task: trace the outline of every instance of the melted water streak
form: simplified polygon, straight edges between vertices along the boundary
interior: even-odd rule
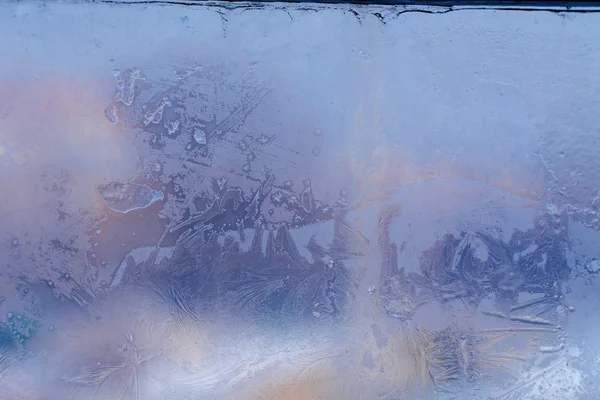
[[[401,207],[397,205],[384,206],[380,211],[377,228],[378,242],[378,249],[381,257],[380,290],[379,299],[382,307],[388,316],[398,319],[403,322],[411,318],[419,307],[425,303],[424,299],[418,297],[414,285],[406,279],[405,270],[398,265],[398,252],[397,245],[391,241],[389,231],[390,225],[393,219],[401,215]]]

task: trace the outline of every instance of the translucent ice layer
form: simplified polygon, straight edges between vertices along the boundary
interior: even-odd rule
[[[190,2],[0,2],[0,251],[0,399],[241,400],[409,400],[416,399],[579,400],[600,398],[600,306],[599,170],[598,107],[599,14],[580,9],[535,10],[440,7]]]

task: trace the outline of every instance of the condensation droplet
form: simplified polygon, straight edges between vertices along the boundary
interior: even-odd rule
[[[592,260],[591,260],[586,264],[585,269],[590,273],[596,273],[600,272],[600,260],[594,259]]]
[[[260,134],[262,135],[256,140],[262,145],[266,145],[270,143],[275,139],[275,135],[271,136],[268,136],[264,134]]]
[[[162,200],[164,196],[162,192],[153,190],[146,185],[118,182],[112,182],[98,186],[98,192],[109,208],[114,211],[121,213],[126,213],[133,210],[146,208],[157,201]]]
[[[154,161],[152,164],[152,171],[156,172],[157,173],[161,172],[162,168],[162,163],[161,165],[160,161]]]
[[[199,144],[202,145],[206,145],[207,141],[205,132],[201,130],[196,130],[193,136],[195,141]]]
[[[179,128],[180,122],[179,120],[175,120],[173,121],[169,121],[164,124],[166,125],[164,125],[167,130],[168,135],[171,136],[175,134]]]
[[[117,84],[117,90],[115,96],[115,100],[123,102],[125,105],[130,106],[133,102],[134,98],[135,86],[135,82],[137,79],[141,79],[141,71],[136,68],[131,68],[122,72],[118,72],[116,76]]]
[[[176,69],[174,72],[175,76],[180,80],[186,79],[187,78],[191,76],[196,72],[202,69],[202,66],[194,66],[194,67],[186,69]],[[185,16],[181,18],[182,22],[189,22],[189,17]]]
[[[158,105],[154,108],[148,111],[144,116],[144,125],[146,126],[150,124],[150,123],[157,124],[162,120],[163,115],[165,106],[171,106],[171,104],[167,98],[163,98]]]
[[[227,184],[228,180],[228,178],[223,176],[223,177],[218,178],[216,181],[218,187],[220,191],[223,191],[225,188]]]
[[[373,60],[370,54],[369,54],[365,51],[361,49],[352,49],[352,51],[354,55],[353,59],[359,61],[368,62],[369,64]]]
[[[112,104],[104,110],[104,113],[106,118],[110,124],[117,124],[119,119],[118,114],[117,107],[113,104]]]

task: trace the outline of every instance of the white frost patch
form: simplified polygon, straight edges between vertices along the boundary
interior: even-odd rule
[[[585,267],[588,272],[591,273],[596,273],[600,272],[600,260],[594,259],[587,263]]]
[[[518,397],[523,400],[575,400],[579,399],[581,395],[587,392],[584,383],[584,377],[582,372],[571,365],[567,359],[563,359],[557,363],[559,364],[549,368],[536,379],[532,383],[529,390],[521,396]]]

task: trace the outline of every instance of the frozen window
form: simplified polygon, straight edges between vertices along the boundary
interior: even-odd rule
[[[220,399],[337,400],[410,399],[480,399],[573,400],[598,398],[600,363],[599,218],[600,176],[600,18],[595,9],[533,6],[430,6],[258,3],[21,1],[0,3],[0,394],[1,398],[164,400]]]

